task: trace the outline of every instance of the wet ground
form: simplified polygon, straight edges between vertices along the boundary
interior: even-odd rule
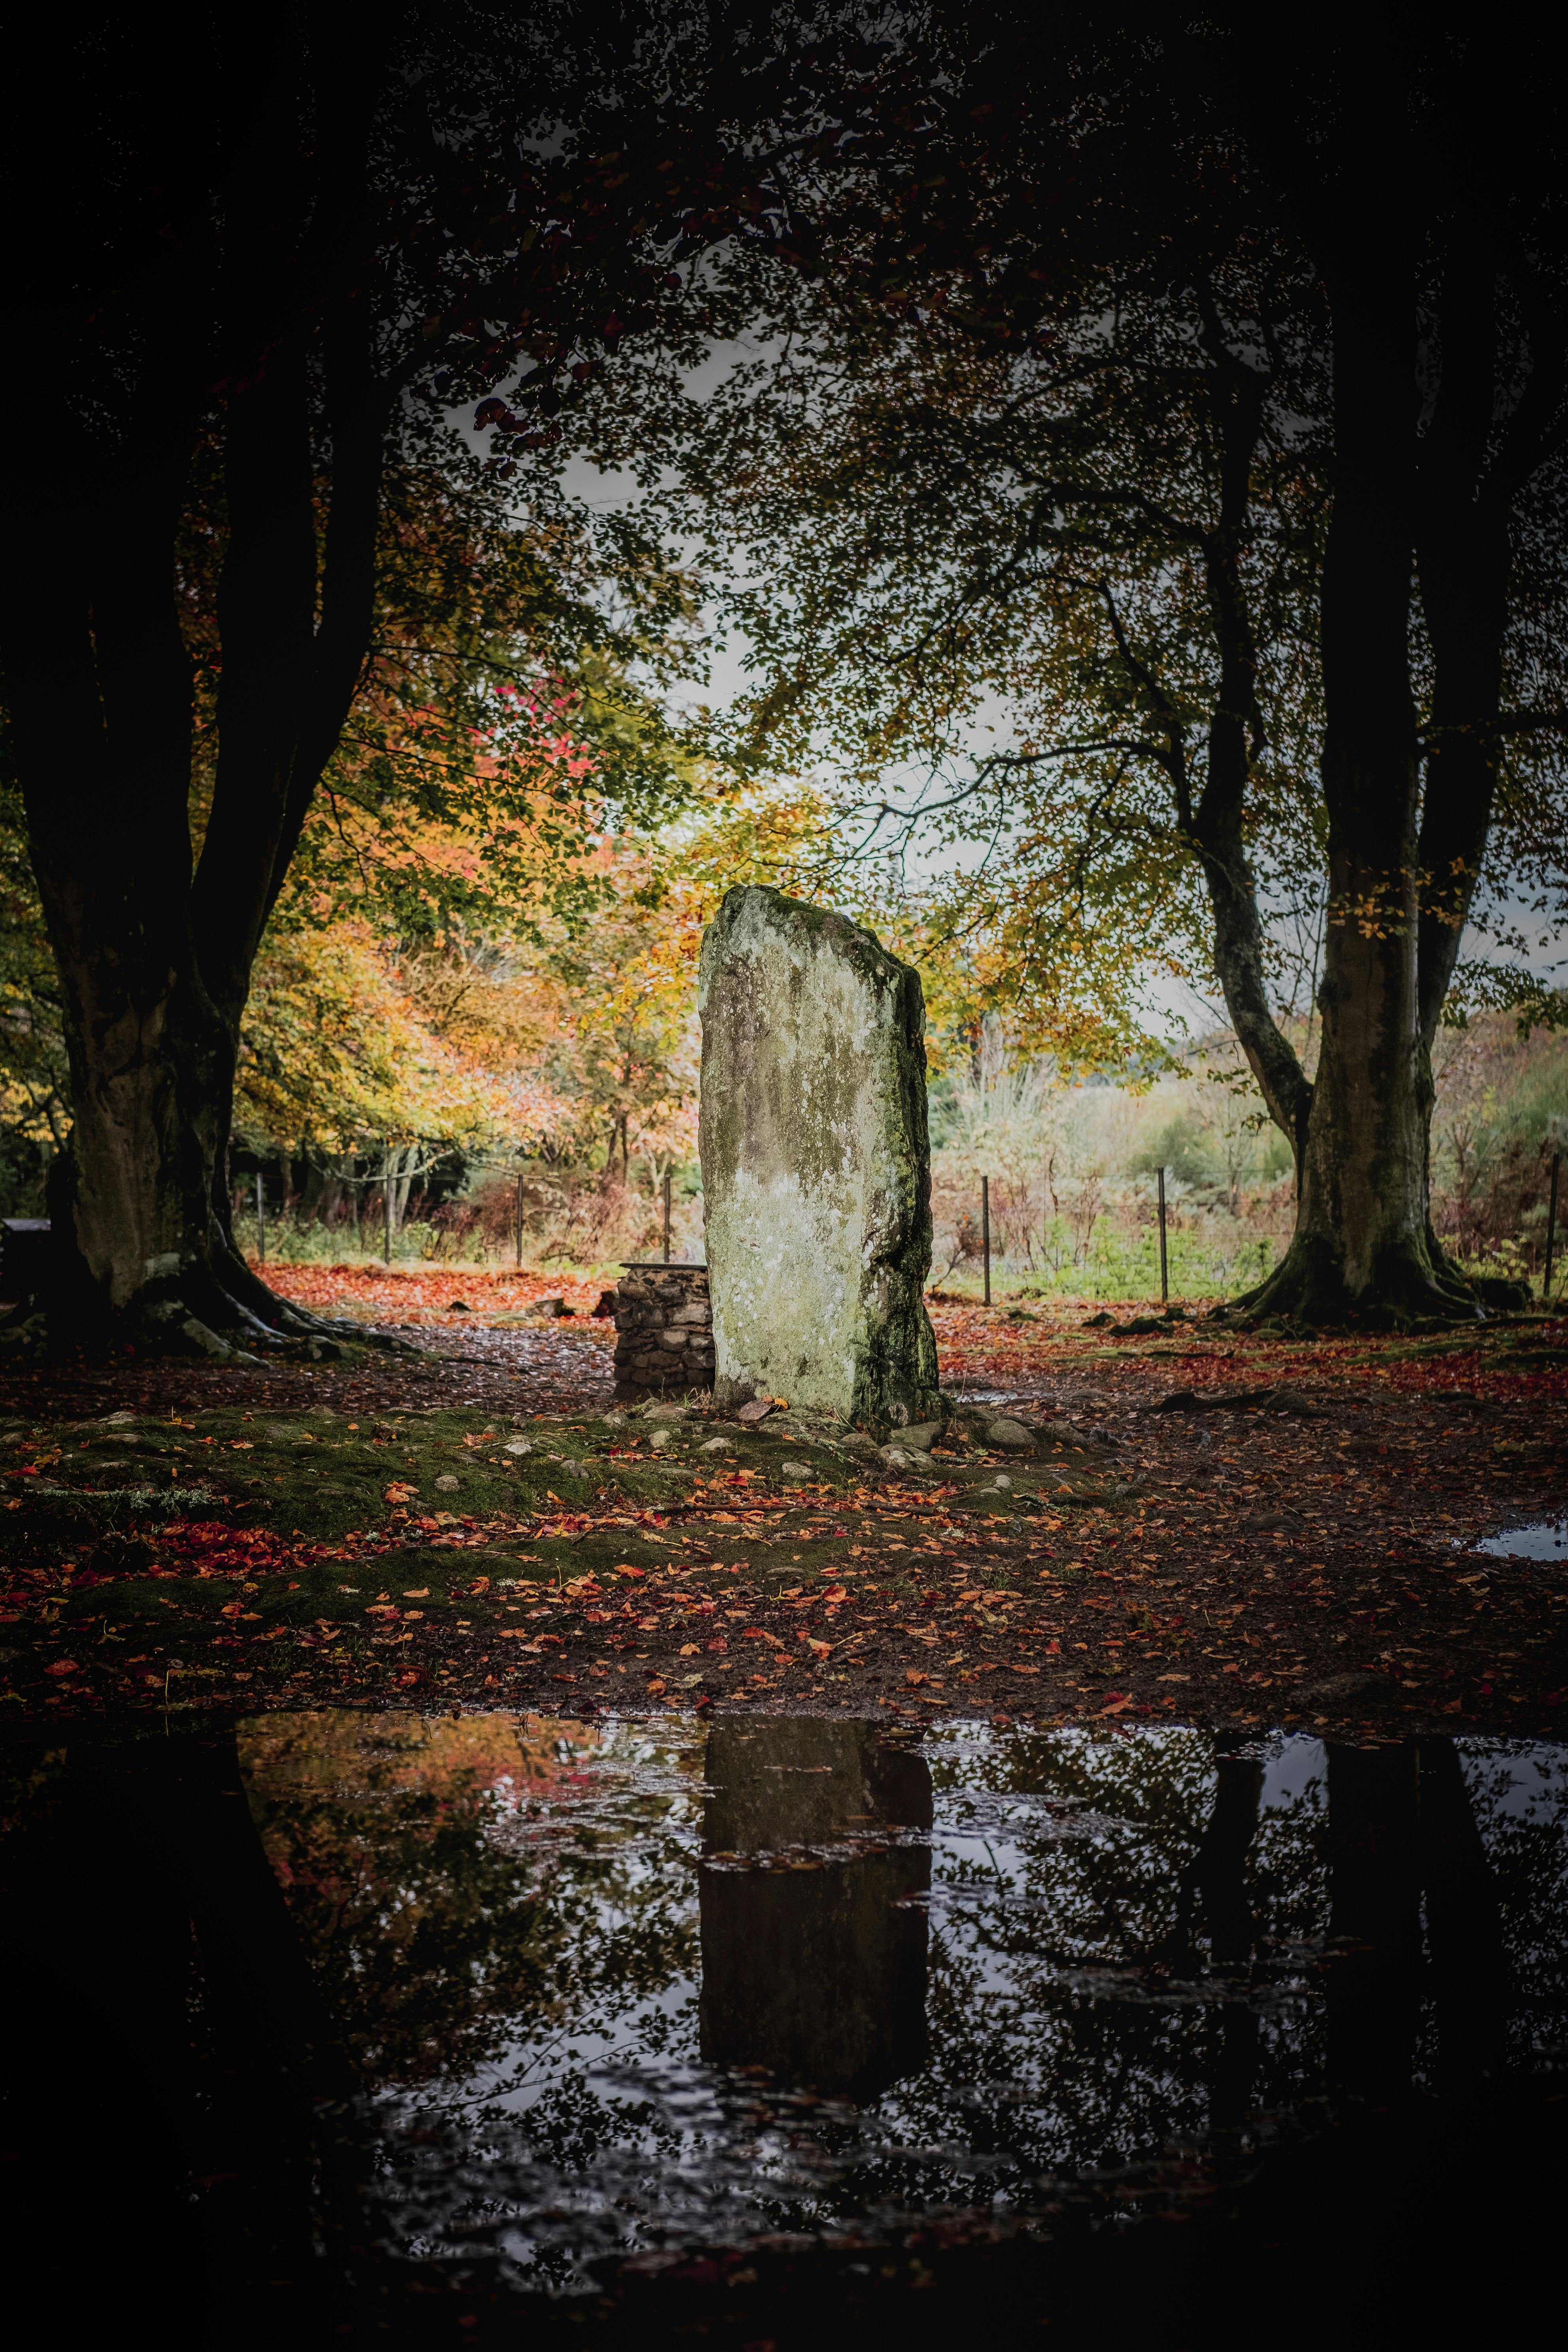
[[[1112,2327],[1152,2344],[1474,2339],[1518,2325],[1552,2282],[1568,2071],[1568,1749],[1483,1734],[1342,1739],[1100,1725],[1034,1732],[955,1721],[912,1731],[819,1715],[642,1720],[321,1710],[15,1742],[6,1754],[1,1864],[13,2261],[66,2319],[91,2306],[157,2315],[162,2340],[704,2343],[752,2349],[885,2337],[948,2343],[956,2326],[1047,2344]]]
[[[55,2336],[200,2344],[707,2345],[743,2352],[989,2336],[1058,2345],[1115,2332],[1152,2347],[1489,2340],[1552,2304],[1564,2164],[1564,1324],[1449,1339],[1287,1343],[1199,1328],[1090,1330],[933,1302],[954,1422],[918,1461],[796,1412],[742,1427],[697,1398],[673,1424],[614,1413],[605,1325],[519,1328],[464,1312],[335,1363],[214,1372],[182,1363],[0,1366],[0,1874],[8,2273]]]

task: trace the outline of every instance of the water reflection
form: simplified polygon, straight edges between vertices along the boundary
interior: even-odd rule
[[[884,1745],[870,1724],[801,1718],[792,1722],[715,1726],[707,1743],[700,1912],[700,2056],[712,2067],[758,2067],[788,2084],[868,2100],[922,2065],[926,2056],[926,1915],[932,1807],[931,1772],[923,1759]],[[894,1843],[908,1832],[921,1842]]]
[[[918,1750],[867,1724],[800,1721],[576,1725],[503,1717],[430,1719],[342,1714],[258,1719],[229,1734],[33,1751],[10,1759],[3,1844],[8,2012],[35,2025],[10,2068],[10,2128],[45,2206],[85,2137],[137,2184],[127,2210],[224,2208],[212,2247],[252,2238],[284,2279],[331,2205],[373,2211],[384,2261],[462,2267],[515,2290],[584,2288],[614,2255],[657,2263],[701,2245],[890,2242],[933,2221],[1027,2230],[1095,2179],[1166,2201],[1340,2116],[1421,2113],[1558,2064],[1568,2028],[1568,1754],[1546,1744],[1444,1738],[1325,1747],[1307,1738],[1219,1746],[1194,1730],[1028,1733],[935,1727]],[[353,2084],[337,2137],[324,2155],[320,2117]]]
[[[1468,1548],[1472,1551],[1497,1557],[1544,1560],[1568,1559],[1568,1518],[1558,1518],[1522,1525],[1478,1540]]]

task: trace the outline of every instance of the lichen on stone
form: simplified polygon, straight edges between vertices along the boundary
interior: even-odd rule
[[[931,1251],[923,996],[918,974],[847,917],[753,885],[730,890],[704,940],[699,985],[703,1039],[700,1136],[718,1402],[731,1404],[758,1392],[874,1423],[941,1415],[934,1339],[922,1299]]]

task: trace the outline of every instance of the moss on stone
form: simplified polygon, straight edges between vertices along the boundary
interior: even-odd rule
[[[700,997],[704,1030],[701,1148],[714,1311],[717,1393],[722,1402],[761,1391],[873,1423],[939,1412],[934,1340],[922,1302],[931,1243],[922,993],[918,975],[848,918],[754,886],[730,891],[704,941]]]

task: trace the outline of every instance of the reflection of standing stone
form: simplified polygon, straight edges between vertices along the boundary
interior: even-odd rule
[[[933,1811],[929,1769],[921,1759],[882,1746],[868,1723],[797,1718],[712,1727],[707,1745],[704,1847],[720,1860],[701,1872],[701,2050],[710,2064],[764,2066],[782,2081],[869,2098],[924,2062],[927,1922],[921,1896],[930,1886],[929,1846],[892,1846],[869,1853],[855,1848],[888,1828],[930,1829]],[[847,1839],[856,1841],[812,1870],[794,1868],[782,1850]]]
[[[918,976],[848,919],[755,887],[731,889],[703,941],[700,1001],[703,1031],[700,1140],[708,1255],[712,1285],[716,1399],[727,1404],[758,1392],[869,1421],[924,1420],[939,1412],[934,1337],[922,1302],[931,1242],[922,994]]]

